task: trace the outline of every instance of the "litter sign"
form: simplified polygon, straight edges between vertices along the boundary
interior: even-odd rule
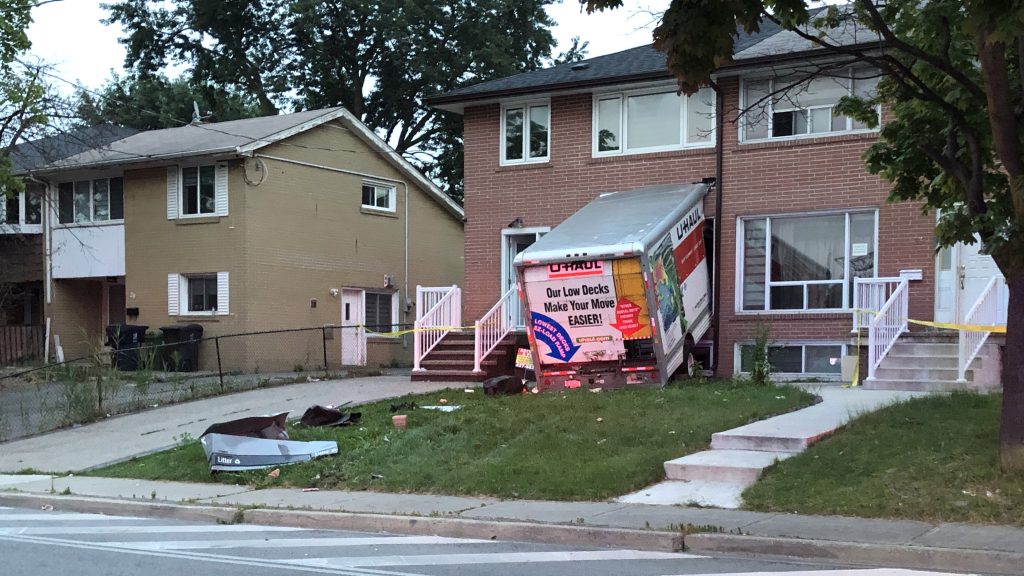
[[[515,364],[516,368],[521,368],[529,370],[534,370],[533,358],[529,348],[518,348]]]

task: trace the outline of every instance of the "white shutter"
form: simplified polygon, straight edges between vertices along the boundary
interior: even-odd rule
[[[178,204],[179,196],[178,178],[179,172],[178,166],[172,166],[167,168],[167,219],[172,220],[178,218],[179,212]]]
[[[215,191],[216,213],[219,216],[228,216],[228,167],[227,163],[217,163],[215,171]]]
[[[168,316],[175,316],[179,315],[180,297],[179,285],[180,283],[180,278],[178,274],[168,274],[167,294]]]
[[[216,314],[221,315],[229,314],[229,272],[217,272],[217,309]]]

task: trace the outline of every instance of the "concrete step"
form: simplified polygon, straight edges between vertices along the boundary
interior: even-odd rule
[[[885,359],[880,367],[875,371],[875,377],[880,380],[956,381],[959,376],[959,370],[955,368],[934,368],[928,367],[927,360],[923,360],[917,367],[894,367]],[[964,376],[969,381],[973,380],[973,374],[969,369]]]
[[[474,373],[471,368],[466,370],[433,370],[413,371],[411,374],[411,381],[418,382],[428,381],[439,382],[481,382],[487,377],[486,373]]]
[[[959,352],[957,343],[924,343],[908,342],[900,339],[893,346],[889,353],[907,356],[956,356]]]
[[[434,359],[429,357],[421,361],[421,366],[429,370],[454,370],[473,369],[475,361],[472,356],[465,358],[447,357]],[[481,367],[486,370],[486,367],[498,366],[498,358],[489,357],[481,361]]]
[[[923,356],[914,355],[894,354],[891,351],[883,360],[882,366],[889,368],[909,368],[924,367],[936,369],[951,369],[955,370],[958,368],[959,360],[958,356],[935,355]],[[971,367],[973,368],[980,367],[982,360],[980,356]]]
[[[691,505],[706,507],[733,509],[739,508],[742,504],[742,493],[745,487],[739,484],[721,482],[685,481],[670,481],[658,483],[629,494],[617,498],[616,502],[637,504],[670,505],[684,506]]]
[[[790,452],[778,452],[735,450],[710,450],[681,457],[664,463],[667,480],[719,482],[726,482],[750,486],[756,482],[764,468],[794,455]]]
[[[946,392],[958,390],[979,389],[979,387],[973,385],[969,382],[960,382],[955,380],[922,380],[900,379],[866,379],[863,383],[863,389],[870,390],[907,391],[918,392]]]
[[[798,435],[779,434],[775,435],[747,434],[728,431],[721,433],[712,434],[712,449],[716,451],[721,450],[734,450],[764,452],[782,452],[797,453],[803,451],[809,445],[808,438]]]

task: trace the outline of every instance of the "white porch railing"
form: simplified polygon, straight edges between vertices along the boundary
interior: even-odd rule
[[[853,319],[853,331],[856,332],[862,328],[868,326],[874,315],[867,311],[879,311],[889,299],[892,294],[898,287],[903,278],[899,277],[881,277],[877,278],[855,278],[854,284]]]
[[[513,318],[514,312],[519,305],[518,292],[517,286],[513,285],[502,296],[498,301],[475,325],[474,372],[482,372],[481,363],[515,327]]]
[[[977,300],[964,317],[962,324],[990,326],[997,325],[1004,319],[1000,318],[999,301],[1005,279],[1001,276],[993,276],[979,296]],[[960,330],[958,340],[959,347],[958,354],[958,379],[962,382],[966,380],[966,373],[970,365],[977,356],[991,332]]]
[[[868,334],[869,351],[868,358],[868,378],[873,380],[877,368],[900,336],[907,328],[909,301],[908,280],[901,278],[896,287],[875,315],[870,319]]]
[[[437,344],[445,335],[461,326],[461,289],[456,285],[448,287],[427,287],[417,286],[416,306],[417,312],[421,314],[414,323],[414,371],[422,370],[421,361]]]

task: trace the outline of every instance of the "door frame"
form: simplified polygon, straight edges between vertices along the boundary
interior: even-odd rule
[[[339,341],[340,365],[345,366],[365,366],[367,362],[367,351],[366,347],[367,341],[365,329],[361,327],[357,328],[344,328],[351,325],[351,321],[346,321],[344,317],[346,295],[355,296],[356,306],[355,323],[361,325],[366,321],[363,317],[365,309],[365,290],[360,288],[342,288],[340,295],[339,324],[342,328]],[[346,332],[355,332],[354,340],[357,346],[355,363],[345,364],[345,358]]]
[[[515,279],[510,276],[513,271],[510,259],[509,243],[511,238],[517,236],[528,236],[532,234],[535,241],[551,230],[551,226],[532,226],[534,227],[510,228],[505,228],[501,230],[501,265],[499,291],[499,296],[505,292],[509,286]],[[514,330],[521,330],[525,328],[525,322],[524,325],[514,327]]]

